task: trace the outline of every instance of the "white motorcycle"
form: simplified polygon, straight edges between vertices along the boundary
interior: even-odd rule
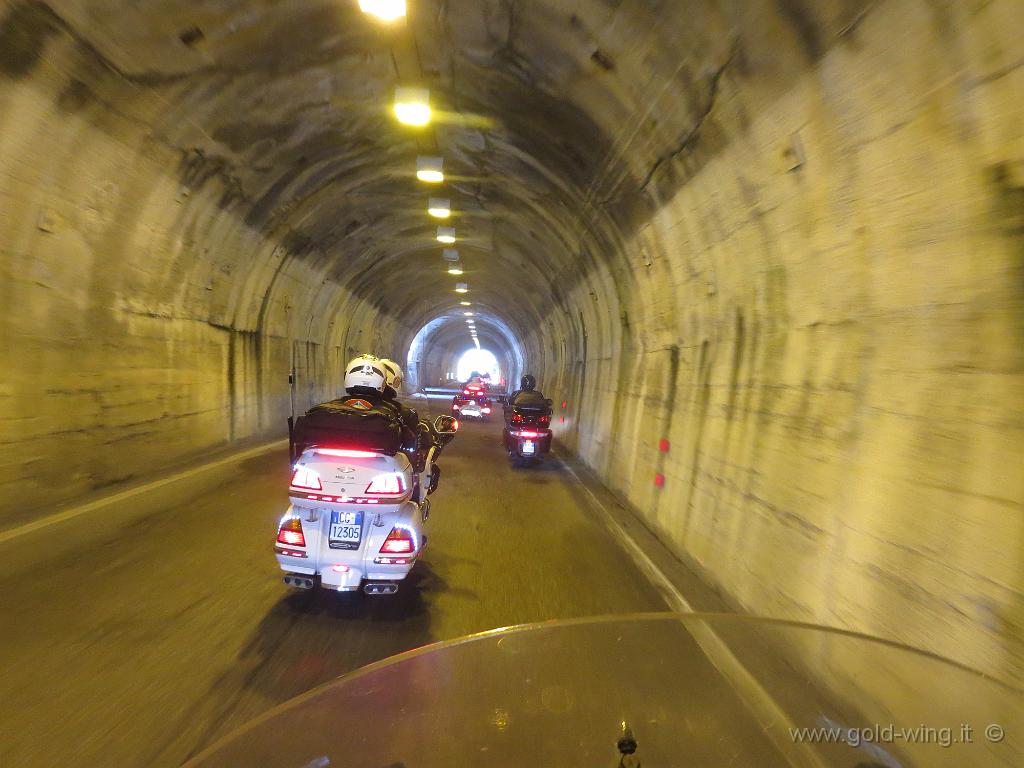
[[[306,447],[294,464],[289,489],[290,507],[279,522],[274,551],[288,586],[306,589],[318,587],[343,592],[362,590],[369,595],[394,594],[422,553],[427,540],[422,528],[430,513],[429,495],[436,487],[437,473],[434,465],[442,447],[454,438],[458,424],[451,416],[439,416],[434,423],[434,436],[422,472],[417,472],[405,453],[390,454],[350,448],[340,445]]]

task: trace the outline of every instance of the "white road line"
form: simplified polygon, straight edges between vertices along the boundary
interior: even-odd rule
[[[222,458],[216,461],[206,464],[98,499],[5,531],[0,532],[0,544],[58,523],[66,521],[111,505],[196,476],[205,472],[248,459],[279,448],[288,444],[286,440],[270,443]]]
[[[684,625],[686,629],[704,652],[712,664],[732,685],[784,758],[795,768],[827,768],[820,757],[810,745],[794,741],[790,735],[796,727],[791,718],[734,654],[708,623],[691,622]],[[694,609],[679,590],[619,523],[610,511],[567,462],[556,455],[557,459],[590,497],[603,515],[607,528],[633,558],[638,567],[662,595],[670,609],[680,613],[694,613]]]

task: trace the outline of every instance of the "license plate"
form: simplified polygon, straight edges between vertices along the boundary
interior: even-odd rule
[[[535,443],[532,441],[524,441],[522,444],[522,454],[535,454]]]
[[[348,549],[353,550],[358,549],[361,539],[363,512],[359,511],[332,511],[329,535],[329,547],[336,549]]]

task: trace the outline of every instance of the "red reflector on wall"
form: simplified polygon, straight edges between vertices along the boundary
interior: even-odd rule
[[[562,416],[560,418],[560,423],[565,423],[565,418],[566,417]]]
[[[655,486],[660,488],[664,486],[665,482],[665,478],[663,474],[659,473],[655,474],[654,482]]]
[[[564,411],[567,407],[567,401],[562,401],[561,406]]]
[[[659,451],[663,453],[669,453],[670,444],[668,440],[663,438],[659,442]]]

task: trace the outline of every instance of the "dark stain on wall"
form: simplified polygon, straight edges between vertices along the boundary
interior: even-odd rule
[[[48,40],[60,30],[59,21],[50,8],[40,3],[22,3],[13,7],[0,23],[0,73],[12,79],[21,79],[30,75],[42,58]]]
[[[1018,339],[1016,359],[1010,364],[1015,372],[1024,371],[1024,168],[1015,176],[1011,167],[1005,163],[999,163],[991,169],[990,174],[994,197],[993,219],[1000,233],[1007,239],[1011,257],[1010,275],[1011,287],[1010,298],[1014,328]]]
[[[80,111],[95,100],[95,95],[87,84],[77,79],[73,78],[59,95],[57,101],[57,105],[59,109],[65,112],[73,114]]]
[[[703,434],[706,424],[711,394],[710,379],[713,365],[711,344],[706,338],[701,345],[697,371],[697,389],[696,396],[697,412],[693,421],[696,427],[693,444],[693,453],[689,475],[689,483],[685,508],[687,512],[685,525],[690,526],[690,517],[689,512],[692,508],[700,469],[702,450]]]
[[[746,339],[744,316],[741,309],[737,309],[734,334],[734,345],[727,405],[727,419],[732,420],[735,414],[735,405],[738,393],[739,379]]]
[[[818,28],[805,0],[777,0],[780,12],[790,23],[801,45],[809,60],[814,61],[822,56],[825,46]]]

